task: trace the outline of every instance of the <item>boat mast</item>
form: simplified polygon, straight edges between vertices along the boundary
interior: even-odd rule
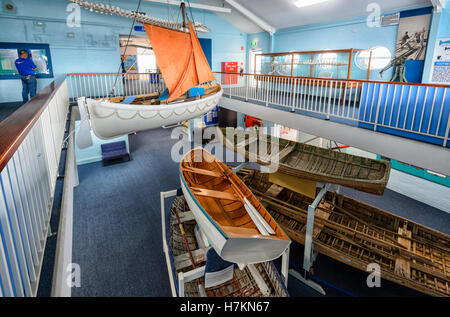
[[[185,4],[183,0],[180,5],[182,13],[183,25],[182,23],[183,31],[185,31],[186,27],[186,19]]]

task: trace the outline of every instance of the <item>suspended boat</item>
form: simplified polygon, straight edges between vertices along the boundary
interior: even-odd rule
[[[327,192],[315,211],[313,236],[314,250],[345,264],[366,272],[369,264],[376,263],[380,266],[382,278],[430,295],[450,297],[450,236],[389,212],[334,192]],[[261,202],[279,224],[294,241],[304,244],[306,228],[308,207],[315,199],[302,194],[302,189],[294,186],[286,186],[286,182],[272,182],[270,174],[265,174],[247,169],[243,169],[237,174]]]
[[[199,226],[221,258],[227,261],[240,264],[248,264],[264,262],[280,257],[291,241],[266,210],[250,191],[230,169],[211,154],[202,148],[197,148],[185,154],[180,165],[180,176],[182,189],[187,202]]]
[[[278,172],[306,179],[341,185],[377,195],[383,195],[389,178],[391,166],[389,162],[366,158],[305,144],[269,136],[252,131],[233,130],[221,129],[222,141],[226,147],[244,156],[248,159],[263,165],[271,165],[276,167]]]
[[[161,71],[167,90],[153,94],[134,96],[124,96],[111,98],[97,99],[83,98],[78,101],[80,108],[88,108],[80,110],[86,112],[91,127],[96,136],[103,139],[109,139],[122,135],[174,124],[200,116],[212,110],[218,103],[223,92],[221,86],[214,82],[215,78],[213,74],[196,35],[195,31],[189,19],[186,28],[182,28],[188,32],[172,29],[142,22],[155,54],[157,64]],[[86,129],[80,130],[79,135],[91,133]],[[84,145],[77,143],[80,148]],[[85,146],[90,146],[87,142]]]
[[[233,271],[233,275],[231,279],[213,286],[206,285],[206,276],[202,276],[197,280],[191,281],[184,284],[184,297],[197,297],[201,296],[216,297],[285,297],[289,296],[288,292],[280,275],[272,262],[265,262],[247,266],[241,269],[235,265]],[[169,247],[171,255],[171,265],[175,274],[173,274],[174,279],[178,284],[178,274],[181,272],[185,273],[194,269],[189,253],[192,255],[196,267],[208,266],[207,261],[208,248],[199,234],[197,223],[189,208],[183,195],[175,197],[173,202],[168,217],[166,233],[168,237]]]

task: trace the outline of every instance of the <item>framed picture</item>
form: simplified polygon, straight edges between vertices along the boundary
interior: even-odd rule
[[[400,19],[396,49],[396,57],[407,56],[409,60],[424,60],[426,52],[431,18],[431,14],[422,14],[419,15],[403,17]]]
[[[53,73],[50,49],[48,44],[39,44],[17,43],[8,43],[0,42],[0,79],[20,79],[20,75],[15,65],[15,60],[19,58],[20,50],[27,50],[29,58],[33,60],[38,69],[36,72],[36,78],[54,78]]]

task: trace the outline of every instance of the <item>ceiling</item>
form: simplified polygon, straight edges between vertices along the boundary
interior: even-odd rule
[[[364,16],[369,14],[366,10],[368,4],[373,3],[378,3],[381,7],[381,12],[397,11],[420,6],[431,5],[431,0],[330,0],[325,3],[315,5],[307,7],[299,8],[294,5],[292,0],[234,0],[269,24],[277,29],[286,28],[296,26],[339,20],[348,18]],[[218,13],[216,14],[247,33],[253,33],[262,32],[261,28],[244,16],[232,8],[232,14]],[[198,0],[194,2],[227,7],[231,7],[223,0]]]
[[[243,31],[249,34],[263,32],[264,30],[250,20],[245,16],[233,8],[223,0],[196,0],[195,2],[203,4],[211,5],[228,8],[231,8],[231,14],[227,13],[221,13],[215,12],[215,14],[222,18],[231,24]],[[275,0],[273,1],[279,1]]]

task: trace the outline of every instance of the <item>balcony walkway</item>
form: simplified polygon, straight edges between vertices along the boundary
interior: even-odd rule
[[[379,127],[376,131],[363,127],[360,122],[332,115],[327,120],[327,115],[319,112],[314,112],[301,109],[294,109],[276,104],[253,100],[245,101],[244,97],[231,96],[225,93],[220,102],[220,106],[225,108],[289,127],[317,136],[332,140],[373,153],[379,154],[406,163],[446,175],[450,175],[450,164],[448,164],[450,155],[449,144],[445,147],[401,136],[394,135]],[[342,106],[333,113],[351,113],[358,107],[348,106]],[[323,109],[324,105],[318,105],[316,109]]]
[[[215,76],[222,85],[224,92],[220,106],[265,120],[281,124],[314,135],[332,140],[416,166],[446,175],[450,175],[450,164],[448,164],[450,142],[448,142],[450,135],[450,86],[335,79],[246,74],[240,75],[216,72]]]

